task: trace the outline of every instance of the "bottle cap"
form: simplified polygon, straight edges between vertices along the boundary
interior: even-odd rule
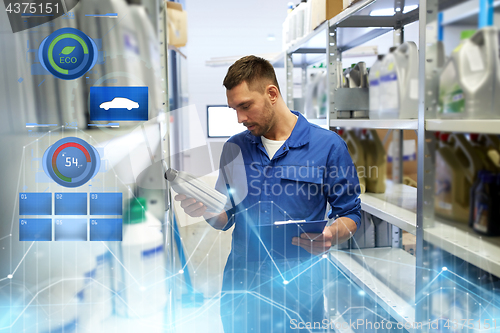
[[[125,224],[135,224],[144,222],[146,219],[146,212],[147,208],[146,199],[142,197],[138,197],[136,198],[132,198],[129,202],[129,209],[125,212],[123,222]]]
[[[470,136],[470,140],[473,142],[478,142],[479,136],[479,134],[475,133],[471,133]]]
[[[476,32],[476,30],[465,30],[461,32],[461,40],[470,39]]]
[[[444,142],[447,142],[449,138],[450,134],[451,133],[441,133],[440,136],[440,140]]]

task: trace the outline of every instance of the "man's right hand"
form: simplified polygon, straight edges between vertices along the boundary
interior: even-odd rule
[[[196,199],[185,196],[187,195],[182,194],[178,194],[173,198],[177,201],[180,201],[180,205],[184,210],[186,214],[192,217],[199,217],[203,216],[206,212],[207,208],[202,202],[196,200]]]
[[[223,229],[226,224],[227,224],[228,220],[225,210],[218,214],[210,212],[207,212],[207,207],[201,202],[193,198],[188,197],[183,194],[178,194],[173,198],[177,201],[180,201],[180,204],[186,214],[192,217],[202,217],[213,227],[219,230]]]

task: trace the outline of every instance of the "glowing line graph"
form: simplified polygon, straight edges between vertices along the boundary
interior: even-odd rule
[[[20,261],[14,270],[11,274],[10,276],[13,277],[19,267],[24,260],[26,256],[34,244],[35,242],[33,241],[26,252],[25,253]]]
[[[126,267],[113,252],[109,248],[105,243],[106,242],[101,242],[120,265],[128,274],[139,287],[143,287],[142,286]]]
[[[39,294],[56,285],[63,282],[68,281],[91,280],[104,288],[109,291],[115,296],[119,298],[134,314],[137,318],[145,322],[149,321],[141,318],[133,308],[129,306],[129,305],[119,294],[95,279],[86,277],[81,277],[79,278],[69,278],[61,279],[43,288],[36,292],[36,293],[12,323],[8,326],[0,327],[0,331],[12,328],[21,317],[28,308],[35,300],[39,295]]]
[[[10,234],[12,235],[14,226],[14,222],[16,209],[18,202],[18,197],[17,194],[14,201],[12,217]],[[17,185],[17,189],[19,189],[21,179],[22,169],[20,166],[19,170],[18,181]],[[21,166],[24,165],[25,161],[25,147],[23,147],[23,151],[20,164]]]
[[[0,241],[7,238],[12,236],[12,234],[8,234],[10,235],[7,235],[3,237],[0,238]]]
[[[220,231],[218,235],[207,252],[207,256],[204,257],[202,261],[200,261],[199,265],[192,271],[194,272],[198,271],[199,268],[202,264],[207,258],[208,257],[208,253],[210,253],[212,249],[218,240],[220,241],[221,232]],[[193,251],[193,255],[196,250],[196,248]],[[190,257],[191,259],[191,256]]]

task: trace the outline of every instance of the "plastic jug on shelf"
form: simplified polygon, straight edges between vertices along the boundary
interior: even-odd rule
[[[477,179],[471,191],[470,216],[469,225],[478,233],[491,236],[496,236],[500,234],[500,223],[497,221],[500,216],[497,206],[499,202],[499,182],[500,178],[495,174],[488,171],[480,171]]]
[[[396,118],[409,119],[418,117],[418,70],[419,66],[418,59],[418,50],[415,42],[405,42],[385,56],[382,65],[380,91],[381,89],[380,100],[380,109],[379,118],[386,119],[392,119]]]
[[[146,211],[146,199],[138,197],[130,200],[130,208],[124,213],[123,239],[120,245],[120,260],[125,268],[115,270],[118,293],[121,297],[116,301],[117,311],[119,315],[131,317],[136,316],[143,317],[161,313],[167,302],[167,292],[165,282],[166,277],[165,258],[163,243],[163,235],[161,231],[161,222],[152,215]]]
[[[482,136],[480,142],[480,135],[472,133],[470,136],[470,141],[472,146],[478,153],[480,155],[483,166],[484,169],[495,173],[500,172],[500,157],[499,153],[498,148],[487,144],[489,143],[488,137]]]
[[[470,190],[476,178],[477,172],[483,167],[480,156],[463,134],[454,134],[442,133],[440,137],[441,141],[439,147],[436,152],[435,195],[435,212],[440,216],[457,221],[467,223],[469,215]]]
[[[384,55],[378,55],[377,59],[370,69],[368,78],[369,86],[369,119],[378,119],[380,115],[380,93],[381,95],[380,87],[381,81],[380,83],[380,78]]]
[[[353,130],[349,130],[345,132],[344,139],[348,147],[349,153],[352,159],[357,171],[360,185],[360,193],[364,193],[366,190],[366,171],[365,173],[366,166],[366,162],[364,149],[360,139]]]
[[[453,51],[440,76],[439,89],[438,117],[443,118],[482,119],[500,118],[500,112],[497,107],[500,103],[500,69],[499,46],[499,30],[495,27],[486,27],[476,32],[468,30],[462,33],[462,41]]]
[[[384,193],[386,189],[387,167],[387,154],[376,130],[372,129],[366,131],[365,138],[361,141],[365,152],[366,174],[366,191],[373,193]]]

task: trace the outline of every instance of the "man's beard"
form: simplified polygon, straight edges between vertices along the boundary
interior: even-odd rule
[[[255,136],[262,136],[268,133],[271,129],[274,124],[273,119],[274,121],[274,113],[272,109],[268,106],[266,106],[267,112],[262,123],[247,123],[243,125],[247,127],[255,126],[255,128],[250,132]]]

